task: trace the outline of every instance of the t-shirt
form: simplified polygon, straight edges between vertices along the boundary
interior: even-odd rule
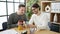
[[[48,16],[46,14],[42,13],[41,14],[37,16],[36,14],[33,14],[29,22],[29,24],[32,24],[34,22],[37,27],[37,28],[42,29],[49,29],[48,24]]]
[[[18,20],[22,20],[27,21],[26,15],[25,14],[23,15],[17,15],[17,13],[14,13],[10,15],[8,21],[8,28],[16,27],[17,25]]]

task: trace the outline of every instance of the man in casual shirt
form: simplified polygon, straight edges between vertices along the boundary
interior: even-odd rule
[[[46,14],[41,12],[40,10],[40,6],[36,3],[37,4],[33,4],[32,9],[33,14],[34,13],[31,18],[29,22],[29,26],[32,27],[37,27],[38,30],[43,29],[49,29],[48,24],[48,19]],[[33,25],[34,22],[35,25]]]
[[[26,10],[25,5],[21,4],[20,6],[19,4],[18,11],[16,13],[12,13],[9,17],[8,22],[8,28],[12,28],[17,26],[17,24],[18,20],[22,20],[26,21],[27,19],[25,13],[25,8]]]

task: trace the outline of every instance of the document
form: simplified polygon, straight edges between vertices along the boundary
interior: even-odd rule
[[[0,32],[0,34],[18,34],[18,32],[13,29],[9,29],[11,30],[8,30]]]
[[[0,24],[0,30],[2,30],[3,29],[2,24],[1,22]]]

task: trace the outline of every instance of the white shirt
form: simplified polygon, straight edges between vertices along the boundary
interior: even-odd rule
[[[48,16],[46,14],[42,13],[38,16],[35,14],[33,14],[29,22],[29,24],[32,24],[34,22],[37,27],[37,28],[42,29],[49,29],[48,24]]]

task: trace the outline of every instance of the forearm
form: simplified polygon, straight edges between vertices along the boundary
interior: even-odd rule
[[[47,26],[40,25],[36,27],[39,29],[47,29]]]
[[[19,26],[16,24],[10,24],[9,23],[8,28],[13,28]]]
[[[36,28],[36,26],[32,24],[27,25],[31,28]]]

